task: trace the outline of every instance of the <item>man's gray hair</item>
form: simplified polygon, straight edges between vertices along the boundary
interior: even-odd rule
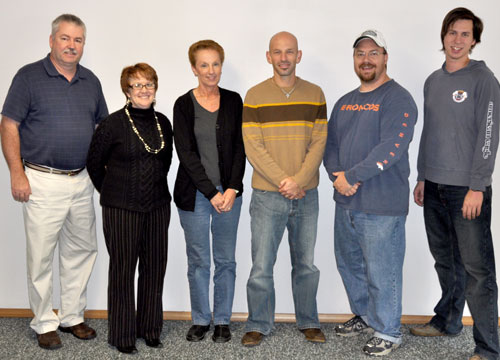
[[[83,21],[78,17],[74,15],[70,14],[63,14],[59,16],[52,22],[52,30],[51,34],[53,38],[54,37],[58,30],[61,22],[65,22],[72,23],[77,26],[82,27],[84,32],[84,39],[86,36],[86,27]]]

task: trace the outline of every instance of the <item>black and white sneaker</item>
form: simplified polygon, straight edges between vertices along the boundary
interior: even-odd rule
[[[387,355],[395,349],[399,347],[399,344],[394,343],[390,341],[382,339],[378,337],[372,337],[366,344],[362,350],[368,355],[375,356],[383,356]]]
[[[341,336],[345,337],[356,336],[363,333],[372,333],[373,329],[367,325],[363,319],[359,316],[355,316],[343,324],[339,325],[335,327],[335,332],[337,336]]]

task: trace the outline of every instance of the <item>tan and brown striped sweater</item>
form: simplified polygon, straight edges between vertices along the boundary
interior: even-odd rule
[[[297,78],[296,88],[288,99],[280,88],[270,79],[264,81],[250,89],[246,94],[243,111],[243,136],[246,155],[254,169],[252,180],[252,188],[270,191],[278,191],[279,184],[284,179],[291,176],[305,191],[319,186],[319,167],[322,161],[327,135],[327,112],[325,98],[321,88],[305,80]]]

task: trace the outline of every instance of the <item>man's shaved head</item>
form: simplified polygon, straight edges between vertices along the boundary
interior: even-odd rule
[[[284,31],[281,31],[272,36],[269,43],[269,50],[271,50],[273,45],[273,42],[279,40],[284,39],[293,40],[293,41],[295,44],[295,48],[298,49],[298,41],[296,37],[292,34],[288,32]]]

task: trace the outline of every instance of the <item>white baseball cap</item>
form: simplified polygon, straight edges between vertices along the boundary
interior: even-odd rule
[[[378,31],[373,29],[368,29],[370,30],[366,30],[357,37],[353,45],[353,48],[355,48],[361,40],[366,39],[370,39],[374,41],[378,46],[384,48],[387,53],[387,46],[384,38],[381,32]]]

